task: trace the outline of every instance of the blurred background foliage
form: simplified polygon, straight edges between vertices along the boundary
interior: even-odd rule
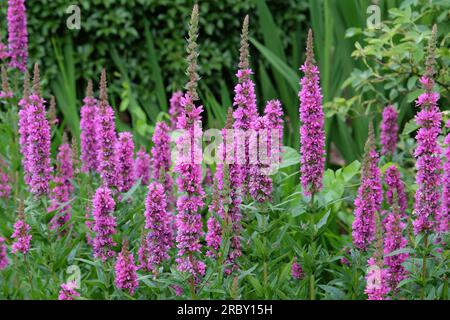
[[[205,125],[217,128],[223,127],[226,109],[231,106],[238,59],[241,22],[246,14],[250,15],[252,67],[255,72],[259,108],[263,109],[266,99],[278,98],[282,101],[286,116],[285,144],[298,149],[298,96],[300,74],[298,70],[304,59],[304,45],[308,27],[314,30],[316,59],[321,71],[321,81],[327,118],[326,122],[328,157],[328,165],[339,166],[360,158],[367,135],[368,119],[378,122],[382,108],[388,103],[394,103],[400,112],[401,127],[405,134],[414,132],[414,124],[409,122],[415,112],[413,99],[421,92],[417,81],[423,70],[425,48],[433,22],[438,25],[438,84],[443,97],[441,109],[449,109],[449,55],[448,44],[450,3],[446,0],[358,0],[225,0],[221,1],[200,1],[200,94],[206,110]],[[163,117],[168,108],[168,100],[173,91],[182,89],[186,80],[184,54],[188,20],[194,0],[94,0],[81,2],[81,30],[70,30],[66,28],[67,8],[72,2],[64,0],[27,1],[30,39],[30,57],[42,65],[46,94],[55,94],[64,124],[78,136],[79,120],[78,114],[87,79],[97,79],[102,67],[107,68],[109,75],[111,104],[120,112],[119,128],[133,131],[139,143],[149,144],[154,122]],[[372,13],[366,11],[372,3],[380,7],[382,29],[366,30],[366,20]],[[2,20],[6,14],[6,0],[0,4]],[[2,23],[1,30],[3,38],[6,25]]]

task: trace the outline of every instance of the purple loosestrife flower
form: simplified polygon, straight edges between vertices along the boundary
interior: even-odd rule
[[[195,256],[201,252],[201,238],[203,234],[201,216],[199,212],[203,206],[204,192],[201,185],[202,174],[200,162],[201,160],[201,141],[202,132],[201,125],[201,113],[204,107],[195,105],[194,101],[198,100],[198,95],[196,90],[199,77],[197,73],[197,58],[198,56],[196,40],[198,35],[198,4],[193,7],[190,23],[187,50],[188,55],[187,60],[188,64],[187,73],[189,80],[185,87],[187,92],[181,100],[183,110],[178,119],[177,128],[183,130],[183,132],[178,141],[178,146],[183,149],[179,153],[174,171],[179,174],[177,182],[180,192],[184,193],[177,199],[177,207],[178,213],[176,221],[177,229],[177,234],[176,239],[178,251],[178,257],[176,261],[178,265],[178,270],[184,272],[188,272],[193,275],[194,283],[196,283],[199,277],[204,275],[206,264]]]
[[[291,274],[294,279],[299,280],[300,280],[304,278],[304,272],[301,265],[297,261],[297,257],[294,257],[294,259],[291,266]]]
[[[387,187],[386,196],[386,201],[388,205],[393,206],[396,201],[399,207],[399,210],[401,217],[406,217],[406,211],[408,203],[407,196],[405,192],[405,186],[402,180],[401,181],[400,173],[395,165],[392,165],[386,169],[384,176],[384,180]]]
[[[150,155],[146,152],[144,147],[141,147],[137,153],[136,154],[136,158],[134,164],[134,178],[136,181],[140,179],[141,179],[141,185],[148,185],[150,178],[150,174],[151,160]]]
[[[98,188],[93,199],[93,209],[94,225],[93,230],[96,234],[93,242],[94,254],[95,258],[101,258],[103,262],[109,258],[114,257],[115,253],[112,249],[116,244],[113,240],[112,236],[116,233],[116,220],[112,213],[113,213],[115,207],[115,203],[112,197],[110,189],[103,185],[102,187]]]
[[[27,122],[28,128],[28,136],[26,148],[28,149],[28,157],[27,162],[31,175],[29,183],[30,191],[36,196],[40,196],[48,193],[49,189],[49,182],[51,178],[52,167],[51,166],[51,132],[49,123],[47,119],[44,101],[40,96],[39,73],[39,69],[37,64],[35,64],[33,85],[34,91],[29,98],[29,102],[27,114],[29,118]]]
[[[61,285],[61,289],[59,292],[58,300],[74,300],[74,298],[80,297],[80,294],[75,290],[79,288],[75,281],[70,281]]]
[[[5,172],[3,170],[0,165],[0,198],[4,198],[5,199],[9,198],[11,191],[10,180],[9,182],[8,174]]]
[[[96,117],[97,129],[97,141],[98,153],[97,157],[98,165],[98,170],[105,186],[111,188],[116,186],[116,170],[117,164],[115,150],[116,139],[115,118],[114,111],[108,102],[106,78],[106,72],[103,68],[101,75],[100,88],[100,100],[98,106],[98,112]]]
[[[0,93],[0,99],[9,99],[13,97],[15,95],[14,94],[10,88],[9,86],[9,82],[8,78],[7,71],[4,65],[2,65],[1,68],[1,75],[2,85]]]
[[[169,116],[170,114],[170,127],[171,131],[176,129],[177,120],[179,115],[183,112],[183,108],[181,105],[181,99],[183,95],[182,91],[178,91],[173,93],[170,99]]]
[[[397,121],[398,115],[396,109],[391,105],[389,105],[384,108],[382,115],[381,130],[380,140],[382,147],[381,154],[386,155],[393,155],[395,152],[398,139],[398,126]]]
[[[352,227],[352,232],[353,242],[356,248],[365,251],[374,239],[376,230],[375,225],[375,216],[380,212],[382,201],[382,195],[381,174],[378,165],[378,155],[375,149],[375,141],[372,123],[369,123],[369,136],[365,148],[365,154],[361,170],[361,183],[358,189],[358,194],[355,200],[355,218]]]
[[[6,60],[9,56],[8,50],[7,47],[4,43],[0,41],[0,63],[2,60]]]
[[[81,156],[82,166],[81,170],[86,173],[90,171],[95,172],[98,166],[97,159],[98,146],[97,137],[98,129],[97,127],[96,116],[98,112],[97,100],[93,96],[93,86],[92,81],[89,80],[86,92],[86,96],[83,100],[84,104],[81,109],[80,114],[80,125],[81,133],[80,137],[81,143]]]
[[[262,132],[267,130],[263,117],[258,117],[252,124],[252,129],[257,133],[251,137],[249,141],[249,145],[251,152],[256,151],[257,157],[257,164],[250,164],[249,179],[248,186],[251,197],[259,203],[263,203],[267,201],[271,201],[272,193],[272,181],[268,173],[263,171],[263,165],[261,157],[262,153],[267,152],[267,140],[263,137]],[[259,148],[264,144],[265,144],[264,148]],[[266,140],[262,142],[258,140]]]
[[[401,221],[401,216],[399,210],[398,205],[394,205],[388,213],[388,214],[384,221],[385,238],[384,239],[384,253],[385,255],[384,262],[388,268],[387,283],[394,292],[401,280],[406,278],[407,270],[401,265],[408,257],[408,253],[402,253],[390,256],[388,255],[397,250],[404,249],[407,244],[407,240],[403,235],[406,225],[405,223]]]
[[[368,260],[368,271],[366,276],[366,280],[367,284],[364,292],[367,294],[368,300],[385,300],[387,295],[389,292],[389,288],[387,283],[388,275],[388,271],[384,268],[380,268],[376,261],[373,257]]]
[[[236,108],[233,114],[234,120],[234,129],[238,129],[239,133],[236,134],[239,145],[236,154],[238,163],[242,165],[241,171],[245,178],[245,182],[248,181],[250,168],[250,151],[249,147],[250,139],[247,135],[252,128],[252,123],[258,120],[258,114],[255,90],[255,85],[250,76],[253,74],[249,64],[249,52],[248,35],[249,17],[246,16],[243,23],[241,38],[240,56],[239,69],[236,74],[238,81],[234,89],[234,99],[233,104]],[[239,135],[243,134],[243,140]]]
[[[165,191],[168,198],[169,202],[171,202],[172,189],[173,183],[172,178],[169,173],[171,165],[171,150],[170,143],[169,128],[165,122],[158,122],[155,127],[155,130],[152,139],[154,145],[151,150],[152,157],[152,167],[153,179],[161,182],[164,186]],[[184,115],[182,113],[180,116]]]
[[[19,102],[20,109],[18,113],[19,120],[18,121],[18,127],[19,139],[20,151],[22,155],[22,165],[24,172],[24,180],[27,185],[29,185],[31,178],[31,170],[29,164],[29,151],[28,147],[29,129],[29,123],[30,119],[29,114],[30,105],[29,100],[30,91],[29,86],[29,76],[28,71],[25,71],[24,77],[23,94],[22,98]]]
[[[312,31],[309,29],[307,44],[307,57],[305,62],[300,69],[306,75],[300,80],[301,90],[299,93],[300,105],[299,109],[301,125],[300,131],[301,177],[301,182],[305,195],[313,195],[321,190],[324,171],[325,149],[324,114],[322,107],[322,97],[320,85],[319,70],[314,61],[313,44]]]
[[[11,253],[18,253],[27,254],[30,248],[30,244],[32,237],[30,234],[31,227],[25,222],[23,215],[20,214],[18,219],[14,225],[14,231],[11,238],[16,240],[12,245]]]
[[[146,207],[145,214],[145,228],[149,230],[147,237],[148,248],[147,265],[146,269],[151,271],[156,272],[161,263],[169,258],[168,252],[172,244],[172,231],[171,229],[169,215],[167,211],[167,204],[165,191],[163,185],[158,182],[152,182],[148,187],[148,191],[145,206]]]
[[[115,264],[115,283],[118,288],[123,290],[127,290],[131,296],[135,291],[138,286],[137,274],[136,272],[138,268],[135,264],[134,257],[132,253],[128,251],[126,240],[123,245],[122,249],[118,256],[117,260]]]
[[[207,233],[205,238],[208,248],[206,255],[212,257],[217,257],[217,253],[219,252],[222,242],[222,234],[223,232],[222,223],[225,223],[224,218],[223,190],[223,178],[224,164],[217,164],[216,171],[214,177],[215,179],[213,188],[212,200],[208,210],[212,213],[207,222]]]
[[[57,157],[58,164],[56,176],[54,178],[54,187],[51,193],[51,204],[47,211],[52,212],[56,212],[50,223],[51,224],[50,229],[60,232],[70,219],[71,215],[71,205],[67,202],[69,202],[74,189],[72,184],[73,176],[72,151],[68,143],[66,142],[59,147],[59,151]]]
[[[7,255],[7,249],[4,238],[0,237],[0,271],[5,269],[8,266],[9,262]]]
[[[440,212],[436,218],[437,222],[437,231],[441,233],[447,232],[449,227],[450,200],[450,133],[448,133],[444,141],[444,143],[446,146],[445,154],[446,160],[444,164],[443,188],[442,201],[442,208]],[[450,120],[446,124],[447,128],[450,128]]]
[[[134,152],[134,144],[132,138],[132,134],[129,132],[121,132],[116,143],[115,151],[117,164],[116,165],[116,183],[117,187],[120,192],[126,192],[130,190],[134,183],[134,158],[133,160]]]
[[[429,45],[425,74],[420,80],[425,92],[418,97],[416,104],[420,109],[415,118],[417,123],[420,127],[416,135],[417,146],[414,152],[416,159],[416,182],[418,186],[415,196],[415,202],[414,213],[416,217],[413,223],[415,235],[422,232],[427,233],[432,231],[435,226],[435,219],[439,214],[441,207],[440,201],[441,197],[440,189],[442,181],[441,170],[442,169],[440,156],[441,150],[437,140],[440,133],[440,125],[442,116],[437,103],[439,96],[439,92],[433,92],[434,80],[433,81],[434,69],[434,58],[436,31],[436,27],[434,25]]]
[[[25,4],[25,0],[8,0],[8,11],[7,15],[8,25],[8,43],[10,62],[10,66],[18,69],[23,72],[25,71],[28,57],[28,44],[27,21]]]

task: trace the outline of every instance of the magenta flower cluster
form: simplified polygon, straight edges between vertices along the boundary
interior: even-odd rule
[[[50,195],[51,203],[50,207],[48,209],[49,212],[56,212],[50,223],[50,228],[53,230],[61,231],[63,227],[67,224],[71,216],[71,208],[70,201],[74,188],[72,184],[73,176],[72,151],[68,143],[64,143],[59,148],[57,159],[58,165],[56,175],[53,180],[54,182],[54,186]]]
[[[183,95],[182,91],[177,91],[172,94],[169,104],[170,104],[169,108],[170,122],[170,128],[171,130],[175,130],[177,125],[178,119],[178,118],[181,114],[183,112],[183,108],[181,105],[181,99]]]
[[[135,264],[134,257],[132,253],[128,251],[125,243],[122,249],[118,256],[117,260],[115,264],[115,283],[118,288],[123,290],[127,290],[131,296],[133,295],[138,286],[137,274],[136,272],[138,268]]]
[[[145,204],[146,208],[145,213],[145,227],[148,231],[146,248],[147,250],[145,265],[142,267],[152,272],[156,272],[161,263],[169,258],[168,252],[172,245],[172,232],[170,224],[171,220],[167,211],[166,193],[162,184],[158,182],[152,182],[148,187],[148,191]]]
[[[120,192],[125,192],[129,191],[134,184],[134,144],[132,138],[132,134],[129,132],[121,132],[116,143],[115,149],[116,171],[116,180],[115,184],[117,188]]]
[[[173,183],[171,175],[169,173],[171,165],[171,150],[170,143],[169,128],[165,122],[158,122],[155,127],[155,130],[152,139],[154,145],[151,150],[152,157],[152,165],[153,179],[161,182],[164,186],[165,192],[169,197],[172,193],[172,187]],[[167,200],[171,202],[171,198]],[[184,114],[181,112],[180,116]]]
[[[380,140],[382,148],[381,154],[386,155],[393,155],[395,152],[398,139],[398,125],[397,121],[398,115],[396,109],[391,105],[389,105],[384,108],[382,115],[381,129]]]
[[[116,220],[113,214],[115,207],[115,203],[112,197],[111,191],[108,187],[104,186],[97,189],[93,201],[93,211],[94,223],[93,230],[95,233],[95,237],[93,241],[94,257],[99,258],[103,261],[115,256],[115,253],[112,248],[116,245],[112,238],[115,233],[116,235]]]
[[[301,123],[300,134],[301,176],[301,180],[303,191],[306,195],[312,195],[322,189],[322,181],[324,172],[325,150],[324,113],[322,107],[322,96],[320,86],[319,70],[317,66],[313,64],[314,60],[312,48],[312,34],[310,30],[308,37],[307,50],[307,59],[300,69],[306,75],[300,80],[301,90],[299,93],[300,105],[299,110]]]
[[[401,181],[400,173],[395,165],[391,165],[391,166],[387,168],[384,174],[384,181],[387,187],[386,194],[386,201],[388,205],[393,206],[394,204],[398,204],[399,210],[402,217],[406,217],[406,210],[408,205],[408,201],[407,196],[405,190],[405,186],[402,180]]]
[[[10,59],[10,66],[18,69],[23,72],[25,71],[28,57],[28,43],[27,22],[25,0],[8,0],[8,12],[7,16],[8,24],[8,48],[9,50],[8,55]]]
[[[416,135],[417,146],[414,152],[416,159],[416,169],[417,167],[416,182],[418,186],[415,196],[415,204],[414,209],[415,219],[413,222],[415,235],[422,232],[429,232],[433,230],[436,217],[441,208],[440,202],[441,198],[440,188],[442,181],[441,171],[442,167],[440,158],[441,150],[437,139],[440,133],[441,116],[437,103],[440,94],[432,91],[434,83],[433,78],[423,77],[420,80],[426,91],[417,98],[416,105],[422,109],[416,115],[416,122],[420,127]]]
[[[368,271],[366,275],[366,280],[367,286],[366,284],[365,292],[368,296],[368,300],[385,300],[389,292],[389,287],[387,282],[388,272],[385,268],[381,268],[373,257],[368,260]]]
[[[10,182],[8,176],[8,174],[2,170],[1,166],[0,168],[0,198],[5,198],[5,199],[9,197],[11,193],[11,187]]]
[[[78,286],[75,281],[70,281],[61,285],[61,289],[59,292],[58,300],[73,300],[81,295],[77,292]]]
[[[354,203],[355,205],[355,209],[354,213],[355,217],[352,227],[352,235],[354,246],[361,250],[367,250],[369,246],[375,238],[376,225],[375,216],[380,211],[383,197],[382,193],[381,174],[378,165],[378,155],[373,144],[369,141],[374,138],[369,133],[369,140],[366,147],[366,155],[362,166],[361,183],[358,189],[358,193]]]
[[[13,239],[15,239],[15,241],[12,245],[11,253],[21,253],[25,255],[29,252],[30,248],[30,244],[32,239],[32,235],[30,234],[31,228],[25,221],[23,218],[19,218],[14,225],[14,231],[11,237]]]
[[[89,83],[86,96],[83,100],[84,104],[81,109],[80,114],[80,126],[81,132],[80,136],[81,144],[81,150],[82,172],[97,172],[97,154],[98,150],[97,137],[97,131],[96,116],[98,112],[97,101],[92,95],[92,83]]]
[[[7,255],[7,249],[4,238],[0,237],[0,271],[5,269],[8,266],[9,262]]]
[[[450,201],[450,133],[448,133],[444,141],[445,146],[446,144],[445,155],[446,159],[444,165],[443,184],[442,182],[443,187],[442,198],[442,208],[437,217],[437,231],[441,233],[447,232],[449,228]],[[447,128],[450,128],[450,119],[447,123]]]
[[[141,180],[141,185],[148,185],[149,181],[150,181],[151,167],[151,160],[150,155],[146,152],[144,147],[141,147],[137,153],[136,154],[136,158],[134,164],[134,178],[137,182],[140,178]]]
[[[304,278],[304,272],[302,267],[300,263],[298,263],[297,258],[295,256],[291,266],[291,276],[296,280],[300,280]]]

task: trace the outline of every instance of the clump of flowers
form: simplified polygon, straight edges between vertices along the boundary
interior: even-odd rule
[[[28,148],[29,128],[29,108],[30,85],[30,81],[28,71],[25,71],[24,77],[23,90],[23,94],[22,98],[19,102],[18,122],[18,126],[19,140],[20,150],[22,157],[22,165],[24,173],[24,180],[27,185],[31,184],[30,183],[31,177],[31,173],[29,163],[29,152]]]
[[[106,78],[106,72],[103,68],[101,75],[100,86],[100,100],[98,104],[98,112],[96,117],[97,129],[97,141],[98,153],[97,157],[98,163],[98,170],[105,186],[111,188],[116,185],[116,171],[117,163],[115,153],[116,137],[115,120],[114,111],[108,102]]]
[[[148,187],[148,191],[145,204],[146,208],[145,213],[145,220],[146,218],[145,228],[149,231],[147,237],[147,254],[146,269],[155,272],[164,260],[169,258],[168,252],[172,244],[172,231],[170,225],[170,221],[167,210],[167,204],[165,191],[163,185],[158,182],[153,182]]]
[[[14,94],[12,90],[10,89],[9,84],[7,73],[7,71],[4,65],[2,65],[1,68],[1,75],[2,85],[0,93],[0,98],[3,99],[8,99],[12,98]]]
[[[321,190],[324,171],[325,153],[325,147],[324,114],[322,106],[322,97],[320,83],[319,70],[314,61],[313,44],[312,31],[309,29],[307,44],[306,60],[300,69],[306,75],[300,80],[301,87],[301,91],[299,92],[300,104],[299,110],[301,123],[300,133],[301,175],[301,181],[304,193],[307,195],[313,195]]]
[[[178,141],[178,145],[189,150],[180,150],[175,170],[179,175],[177,182],[180,192],[184,193],[178,198],[177,205],[178,213],[176,222],[177,228],[177,234],[176,239],[178,251],[178,258],[176,259],[179,271],[192,273],[194,280],[205,273],[205,263],[199,260],[195,255],[201,251],[201,246],[200,239],[203,234],[201,216],[199,211],[203,206],[204,192],[201,185],[202,174],[199,159],[199,154],[201,157],[201,149],[196,142],[201,136],[201,113],[204,107],[195,105],[194,101],[198,99],[198,95],[196,91],[198,76],[196,72],[198,55],[196,42],[198,27],[198,6],[194,5],[190,23],[188,44],[187,48],[188,56],[187,60],[188,64],[187,74],[189,75],[189,81],[186,86],[187,92],[182,98],[181,103],[184,109],[183,113],[179,116],[177,125],[178,129],[184,130]]]
[[[398,113],[392,105],[389,105],[384,108],[382,115],[381,129],[380,140],[382,147],[381,154],[386,155],[393,155],[395,152],[398,139],[398,125],[397,121],[398,117]]]
[[[115,283],[118,288],[123,290],[127,290],[131,296],[135,291],[138,286],[137,274],[136,272],[138,268],[135,264],[133,253],[129,252],[127,246],[127,242],[125,241],[119,254],[117,260],[115,264]]]
[[[392,206],[396,203],[398,204],[399,210],[402,217],[406,217],[406,211],[408,203],[407,196],[405,190],[405,186],[402,180],[401,181],[400,173],[394,164],[386,169],[384,176],[384,180],[387,187],[386,194],[386,201],[388,205]]]
[[[436,228],[439,233],[443,233],[448,231],[449,225],[450,201],[450,133],[448,133],[444,141],[444,143],[446,146],[445,154],[446,160],[444,164],[443,188],[442,199],[442,208],[437,217],[437,228]],[[450,128],[450,120],[446,124],[447,128]]]
[[[291,275],[294,279],[299,280],[303,279],[304,277],[304,272],[302,267],[300,263],[298,263],[297,258],[295,256],[291,266]]]
[[[136,181],[140,179],[141,179],[141,185],[148,185],[148,184],[150,180],[151,160],[150,155],[146,152],[144,147],[143,148],[142,146],[136,154],[136,158],[134,164],[134,178]]]
[[[253,72],[250,67],[249,62],[249,52],[248,35],[249,17],[246,16],[243,23],[241,38],[240,58],[239,69],[236,74],[238,81],[234,89],[235,94],[233,104],[236,108],[233,114],[234,120],[234,129],[240,130],[235,134],[239,145],[238,144],[237,160],[242,166],[241,170],[246,182],[249,177],[250,165],[250,160],[249,137],[247,136],[247,132],[252,129],[253,124],[258,118],[255,89],[255,85],[251,78]]]
[[[375,148],[375,140],[372,123],[369,126],[369,136],[365,148],[365,154],[361,170],[361,183],[358,189],[358,194],[355,200],[355,218],[352,227],[352,235],[354,246],[361,250],[366,250],[375,237],[375,216],[380,212],[382,201],[382,193],[381,174],[378,165],[378,155]]]
[[[50,126],[46,115],[45,102],[40,96],[39,71],[38,65],[35,64],[33,84],[33,92],[29,98],[29,103],[27,107],[26,116],[29,118],[26,121],[27,128],[25,129],[28,134],[26,136],[27,138],[24,146],[27,150],[25,158],[30,176],[29,183],[30,191],[36,196],[40,196],[48,193],[52,169],[51,166],[51,135]]]
[[[130,190],[134,183],[134,144],[132,138],[132,134],[129,132],[121,132],[116,143],[116,155],[115,157],[117,162],[116,165],[116,186],[120,192],[126,192]]]
[[[8,55],[10,59],[10,65],[12,68],[16,68],[23,72],[25,71],[28,57],[28,43],[27,22],[25,0],[8,0],[8,11],[7,15],[8,27],[8,48],[9,50]]]
[[[8,266],[9,262],[7,255],[7,249],[4,238],[0,237],[0,271],[5,269]]]
[[[416,159],[416,169],[417,167],[416,181],[418,188],[415,195],[415,205],[414,209],[415,219],[413,222],[415,235],[422,232],[426,233],[432,231],[435,226],[435,220],[441,208],[440,202],[441,198],[440,188],[442,181],[441,171],[442,167],[440,158],[441,150],[437,139],[440,133],[440,129],[442,115],[437,104],[439,97],[439,93],[433,91],[434,82],[433,77],[434,73],[435,45],[437,29],[434,25],[429,45],[425,75],[419,80],[426,91],[417,98],[416,104],[420,109],[415,118],[417,123],[420,127],[416,135],[417,146],[414,152]]]
[[[173,183],[172,178],[169,173],[171,165],[171,152],[170,143],[169,128],[165,122],[158,122],[155,127],[155,130],[152,139],[154,145],[151,150],[153,164],[152,165],[153,179],[161,182],[164,186],[164,188],[168,197],[172,194],[172,187]],[[182,117],[183,113],[179,116]]]
[[[177,91],[172,94],[172,95],[169,102],[170,106],[169,107],[170,123],[170,127],[171,131],[176,129],[177,120],[179,116],[183,111],[183,107],[181,105],[181,99],[183,95],[182,91]]]
[[[11,193],[11,187],[8,175],[5,171],[4,173],[0,162],[0,198],[9,198],[9,197]]]
[[[83,100],[84,104],[80,111],[80,125],[81,133],[80,137],[81,143],[81,156],[82,166],[81,170],[86,173],[90,171],[94,173],[97,169],[97,153],[98,149],[96,116],[98,113],[97,100],[93,96],[93,85],[91,80],[89,80],[86,91],[86,96]]]
[[[58,300],[73,300],[78,297],[80,297],[80,295],[77,291],[78,287],[77,283],[74,281],[70,281],[61,285],[61,289],[59,292]]]
[[[53,230],[61,231],[63,227],[67,224],[71,216],[71,206],[69,202],[74,189],[72,184],[73,176],[73,170],[71,149],[68,143],[64,142],[59,148],[57,159],[58,164],[56,176],[54,178],[54,186],[51,193],[51,204],[47,211],[52,212],[56,212],[50,223],[50,228]]]
[[[21,203],[21,207],[19,210],[19,215],[17,220],[14,225],[14,231],[11,238],[15,240],[12,245],[11,253],[21,253],[25,255],[29,252],[30,248],[30,244],[32,239],[32,235],[30,234],[31,228],[26,222],[23,211],[23,206]]]
[[[112,236],[116,233],[116,219],[112,214],[115,207],[115,203],[112,197],[110,188],[103,186],[98,188],[93,199],[93,210],[94,224],[93,231],[96,233],[93,242],[94,256],[105,261],[110,258],[115,256],[115,252],[111,249],[116,245],[113,240]]]

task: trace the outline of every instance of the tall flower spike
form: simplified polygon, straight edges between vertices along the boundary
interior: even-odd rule
[[[24,205],[22,200],[19,205],[19,209],[18,218],[14,226],[14,231],[11,237],[12,239],[16,239],[12,245],[11,253],[20,253],[25,255],[29,252],[30,248],[30,244],[32,239],[32,235],[30,234],[31,228],[25,221],[24,209]]]
[[[45,100],[41,98],[40,93],[39,66],[35,63],[33,83],[33,92],[29,98],[29,102],[27,114],[28,119],[27,122],[28,129],[26,129],[28,133],[27,140],[25,146],[28,150],[28,157],[27,162],[31,175],[29,182],[30,191],[36,196],[41,196],[48,193],[52,169],[51,166],[51,132],[49,123],[47,118],[45,106]]]
[[[8,25],[8,44],[10,61],[10,65],[12,68],[16,68],[23,72],[25,71],[28,57],[28,43],[27,22],[25,0],[8,0],[8,11],[7,15]]]
[[[130,190],[134,183],[134,144],[132,138],[132,134],[129,132],[120,132],[118,140],[116,143],[116,158],[117,162],[116,169],[116,183],[117,187],[120,192],[126,192]]]
[[[101,73],[100,88],[100,100],[98,106],[98,112],[96,117],[97,133],[97,143],[98,153],[97,157],[98,165],[98,170],[103,181],[103,184],[111,188],[116,185],[116,168],[117,164],[115,150],[116,140],[115,117],[113,109],[109,104],[107,94],[106,72],[104,68]]]
[[[152,167],[153,179],[156,181],[160,181],[164,186],[165,191],[168,198],[169,203],[172,203],[172,189],[173,183],[172,178],[170,174],[171,160],[171,150],[170,143],[169,128],[165,122],[157,122],[155,128],[154,133],[152,137],[153,146],[151,150],[152,158]]]
[[[248,24],[250,23],[247,15],[244,20],[241,37],[240,59],[238,72],[236,74],[238,81],[234,89],[234,97],[233,106],[236,108],[233,114],[234,120],[235,137],[237,145],[236,148],[237,162],[242,166],[241,170],[245,178],[244,183],[247,183],[250,175],[250,153],[251,151],[249,146],[250,140],[249,134],[253,124],[257,121],[258,117],[255,89],[255,85],[250,76],[253,73],[249,65]]]
[[[398,204],[399,210],[401,217],[406,217],[406,211],[408,203],[407,196],[405,192],[405,186],[402,180],[401,181],[400,173],[394,164],[386,169],[384,176],[384,180],[387,187],[386,196],[386,201],[388,205],[393,206],[394,204]]]
[[[369,134],[365,149],[365,154],[361,169],[361,183],[358,189],[358,194],[355,200],[355,218],[352,227],[352,236],[355,247],[363,251],[367,250],[375,237],[376,228],[375,223],[376,215],[380,212],[382,201],[382,193],[381,174],[378,165],[378,155],[375,148],[375,140],[372,122],[369,125]]]
[[[187,61],[188,67],[186,73],[189,79],[188,83],[186,84],[185,88],[187,92],[193,101],[198,100],[198,96],[197,89],[199,77],[197,70],[198,47],[197,43],[198,33],[199,9],[197,4],[195,4],[192,11],[189,27],[189,33],[188,44],[186,49],[187,55]]]
[[[382,115],[381,129],[380,140],[382,147],[381,153],[384,155],[390,155],[392,156],[395,152],[398,139],[398,125],[397,121],[398,115],[396,109],[391,105],[389,105],[384,108]]]
[[[146,218],[145,228],[149,230],[147,237],[148,252],[146,269],[156,273],[161,263],[169,258],[168,252],[172,245],[172,233],[169,216],[168,217],[166,196],[164,188],[162,184],[158,182],[153,182],[148,187],[148,191],[145,206],[145,220]]]
[[[9,82],[8,78],[7,71],[4,65],[2,65],[1,68],[1,75],[2,87],[0,93],[0,99],[8,99],[13,97],[13,93],[10,88],[9,86]]]
[[[170,99],[169,116],[170,114],[170,127],[171,131],[176,129],[177,120],[179,116],[182,112],[183,107],[181,105],[181,99],[183,95],[182,91],[178,91],[173,93]]]
[[[320,85],[319,69],[315,64],[314,60],[312,31],[309,29],[307,44],[306,60],[300,69],[306,75],[300,80],[301,90],[299,93],[300,105],[299,109],[301,125],[300,129],[301,179],[303,190],[306,195],[313,195],[321,190],[324,171],[325,153],[324,113],[322,106],[322,97]]]
[[[57,162],[58,162],[56,175],[54,178],[54,186],[51,193],[51,204],[47,211],[52,212],[56,212],[50,223],[50,228],[59,232],[61,232],[63,228],[68,222],[71,216],[71,206],[69,202],[73,192],[74,188],[72,184],[73,176],[72,151],[66,140],[59,148],[59,151],[57,157]]]
[[[383,256],[383,247],[382,228],[379,215],[377,212],[375,215],[376,237],[375,248],[373,256],[368,260],[368,268],[366,278],[366,287],[364,292],[368,295],[368,300],[386,300],[388,294],[390,290],[388,282],[388,270],[384,267]]]
[[[103,186],[98,188],[93,199],[93,209],[94,225],[93,230],[96,234],[93,242],[94,256],[105,261],[110,258],[115,256],[115,252],[111,249],[116,245],[113,240],[112,236],[116,233],[116,220],[113,214],[115,206],[115,203],[112,197],[110,188]]]
[[[58,117],[57,119],[56,101],[55,96],[51,95],[50,98],[50,100],[48,112],[48,118],[50,125],[57,125],[59,121]]]
[[[117,260],[115,264],[115,283],[118,288],[123,290],[127,290],[131,296],[133,295],[138,285],[137,273],[136,272],[138,268],[135,264],[134,257],[132,253],[128,251],[127,245],[128,245],[126,241],[124,241],[121,252],[119,254]]]
[[[7,249],[4,238],[0,237],[0,271],[5,269],[8,266],[9,262],[7,255]]]
[[[28,147],[29,127],[29,108],[30,82],[29,75],[28,71],[25,71],[24,78],[23,90],[23,94],[22,98],[19,102],[20,109],[18,113],[18,128],[19,138],[20,150],[22,157],[22,165],[24,173],[24,180],[27,185],[29,185],[31,178],[31,172],[29,164],[29,151]]]
[[[440,133],[442,115],[437,104],[440,93],[433,91],[434,81],[433,77],[434,73],[434,59],[436,35],[437,30],[435,25],[432,31],[431,38],[429,43],[425,74],[420,80],[425,92],[417,98],[416,104],[420,109],[415,118],[416,124],[420,127],[416,135],[417,144],[414,154],[416,161],[416,170],[417,168],[416,181],[418,188],[415,194],[415,205],[414,210],[415,218],[413,222],[414,230],[415,234],[431,232],[436,227],[435,220],[441,209],[441,194],[440,189],[442,181],[442,177],[441,172],[442,166],[440,157],[441,153],[441,149],[438,143],[438,137]]]
[[[1,160],[0,162],[0,198],[2,198],[6,199],[10,197],[11,191],[10,179],[9,178],[7,172],[4,171],[4,168],[6,164],[2,164]]]
[[[143,146],[142,146],[136,154],[136,158],[134,164],[134,178],[136,181],[140,179],[141,179],[141,185],[148,185],[150,179],[151,167],[151,159],[149,154],[148,154]]]
[[[201,185],[202,172],[201,171],[201,138],[202,134],[201,123],[201,114],[203,110],[202,106],[196,106],[194,102],[197,97],[196,89],[198,76],[196,71],[198,54],[196,50],[197,46],[195,42],[197,36],[198,10],[198,6],[195,5],[192,13],[187,51],[189,64],[188,68],[189,82],[186,86],[187,92],[185,96],[181,99],[181,103],[184,109],[182,114],[178,118],[177,128],[182,129],[183,133],[178,139],[177,144],[181,149],[178,155],[175,170],[179,175],[177,182],[181,195],[178,199],[177,204],[178,213],[176,223],[178,232],[176,238],[178,253],[177,263],[179,271],[192,273],[194,284],[198,280],[199,276],[203,276],[205,272],[205,263],[196,257],[201,250],[201,238],[203,234],[201,216],[199,212],[203,206],[204,192]]]
[[[443,183],[442,208],[440,212],[436,218],[437,222],[437,226],[436,230],[440,233],[448,232],[449,226],[450,202],[450,131],[444,141],[445,146],[446,144],[445,155],[444,172]],[[450,129],[450,120],[448,120],[446,126]]]
[[[7,59],[9,56],[8,50],[7,46],[3,43],[2,39],[0,39],[0,62]]]
[[[81,148],[82,172],[96,172],[98,166],[97,159],[98,141],[97,134],[98,129],[96,121],[96,116],[98,112],[97,100],[93,96],[93,85],[91,80],[89,80],[86,91],[86,96],[83,100],[84,104],[80,111],[80,125],[81,133],[80,137],[81,143]]]

